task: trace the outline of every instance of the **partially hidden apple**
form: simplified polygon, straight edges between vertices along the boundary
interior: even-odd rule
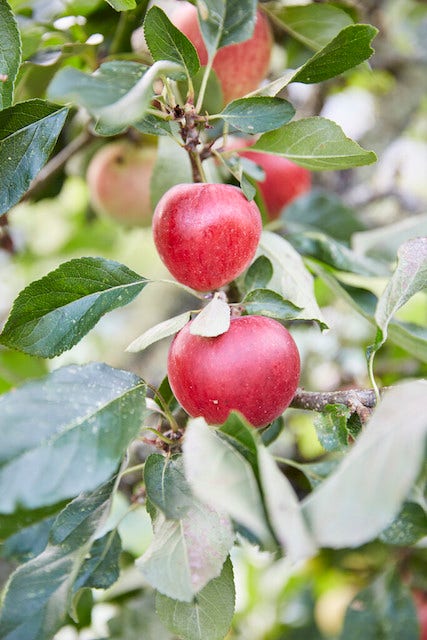
[[[89,164],[87,172],[87,181],[91,205],[98,214],[107,216],[125,225],[150,226],[152,217],[152,208],[150,202],[150,182],[157,154],[156,147],[152,146],[140,146],[124,139],[103,145],[94,155]]]
[[[297,388],[300,372],[300,358],[296,344],[288,330],[275,320],[261,316],[242,316],[231,319],[229,331],[212,339],[190,333],[191,321],[174,338],[168,354],[168,376],[171,387],[177,399],[191,417],[203,417],[209,424],[222,424],[232,410],[238,410],[255,427],[265,426],[281,415],[291,402]]]
[[[251,38],[242,42],[225,46],[218,51],[214,59],[213,68],[221,85],[225,104],[255,90],[268,73],[273,42],[272,33],[267,19],[262,12],[257,10],[255,28]],[[202,36],[198,20],[197,10],[195,6],[188,3],[184,4],[172,14],[172,20],[176,27],[182,31],[193,44],[197,51],[201,64],[206,66],[208,59],[208,54]]]
[[[259,209],[253,201],[248,201],[240,189],[231,185],[206,183],[189,183],[175,185],[163,195],[156,206],[152,223],[154,241],[160,257],[170,272],[179,282],[199,291],[210,291],[228,284],[248,267],[254,256],[260,239],[262,224]]]

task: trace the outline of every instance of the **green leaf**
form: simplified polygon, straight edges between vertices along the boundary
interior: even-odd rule
[[[376,537],[397,515],[424,462],[425,439],[427,432],[427,414],[419,409],[425,401],[427,382],[418,380],[399,385],[389,390],[384,397],[355,443],[344,457],[337,468],[305,501],[304,511],[310,523],[312,532],[320,546],[338,548],[359,546]]]
[[[309,84],[321,82],[337,76],[345,71],[354,67],[371,57],[374,51],[369,44],[379,31],[370,25],[350,25],[344,29],[329,43],[302,66],[292,78],[292,82],[300,82]]]
[[[74,585],[74,591],[83,588],[89,588],[106,589],[119,579],[120,569],[119,562],[122,549],[120,536],[116,530],[107,532],[104,536],[95,540],[90,550],[88,555],[81,566]]]
[[[146,460],[144,468],[144,480],[148,499],[157,509],[161,510],[167,519],[179,519],[184,517],[190,508],[194,506],[194,499],[192,495],[190,487],[187,482],[184,475],[182,455],[175,455],[168,458],[160,454],[151,454]]]
[[[117,11],[125,11],[135,9],[137,5],[136,4],[136,0],[105,0]]]
[[[287,206],[282,218],[285,228],[291,231],[309,230],[322,232],[328,236],[340,242],[349,243],[355,233],[363,230],[364,226],[356,216],[354,211],[343,203],[342,199],[333,193],[316,188],[299,197]]]
[[[190,327],[190,334],[206,337],[215,337],[227,332],[230,326],[231,316],[231,312],[230,307],[221,294],[217,292],[207,306],[203,308],[193,321]]]
[[[144,23],[144,33],[147,44],[154,61],[167,60],[178,63],[181,68],[187,71],[183,74],[182,69],[177,74],[176,79],[182,79],[183,75],[194,76],[198,71],[200,67],[200,63],[196,50],[191,42],[180,30],[175,27],[164,12],[158,7],[154,6],[147,12]]]
[[[419,640],[420,637],[415,606],[408,588],[401,581],[400,577],[397,573],[381,575],[369,586],[358,593],[349,606],[347,610],[341,635],[339,640],[377,640],[382,637],[391,640]]]
[[[230,414],[225,423],[221,426],[217,432],[220,437],[231,444],[236,450],[240,452],[243,456],[250,464],[257,479],[259,475],[258,472],[257,446],[254,429],[247,422],[241,414],[233,411]]]
[[[198,593],[196,598],[190,603],[176,601],[159,593],[156,596],[156,609],[161,620],[169,631],[187,640],[223,640],[229,630],[234,613],[235,595],[234,580],[232,563],[228,558],[224,565],[220,576],[211,581]]]
[[[267,287],[273,275],[273,267],[271,262],[265,255],[261,255],[253,262],[247,271],[245,276],[244,285],[246,291],[249,292],[256,289],[263,289]]]
[[[252,35],[255,27],[256,12],[257,4],[256,0],[199,0],[198,4],[200,25],[203,37],[209,56],[212,57],[218,49],[231,44],[235,44],[249,39]]]
[[[0,215],[6,212],[19,201],[26,192],[33,180],[47,161],[65,122],[68,110],[41,100],[36,99],[14,105],[0,112]]]
[[[108,620],[107,624],[108,628],[108,640],[176,640],[176,635],[169,634],[160,620],[156,612],[155,595],[153,591],[144,590],[138,592],[137,597],[131,597],[127,593],[127,597],[121,602],[118,614]]]
[[[69,66],[62,69],[56,74],[48,88],[48,96],[52,99],[62,102],[72,102],[87,109],[97,121],[96,131],[102,135],[111,135],[119,133],[143,119],[154,95],[152,83],[162,75],[174,74],[182,68],[178,65],[169,61],[157,61],[149,68],[136,62],[126,61],[112,61],[103,64],[91,75]]]
[[[300,255],[289,242],[277,234],[269,231],[263,231],[259,245],[258,253],[268,258],[273,266],[273,276],[269,284],[269,288],[281,295],[285,301],[289,301],[297,307],[303,310],[296,316],[300,319],[317,321],[322,329],[327,327],[320,309],[315,298],[313,277],[305,266]]]
[[[186,476],[195,495],[204,502],[214,508],[226,512],[232,518],[255,534],[258,539],[270,544],[272,539],[266,520],[260,492],[254,472],[250,464],[241,453],[229,441],[222,438],[212,429],[208,427],[203,418],[197,418],[189,421],[186,431],[186,435],[183,447],[184,461]]]
[[[254,134],[274,130],[287,123],[295,115],[295,109],[289,102],[281,98],[256,96],[257,97],[241,98],[233,101],[227,105],[220,115],[221,119],[236,129],[245,133]]]
[[[334,6],[327,4],[311,4],[309,5],[283,7],[277,10],[272,9],[275,16],[280,22],[283,28],[294,38],[310,49],[317,51],[323,47],[337,36],[340,31],[353,23],[348,13]]]
[[[213,579],[220,575],[223,564],[233,543],[234,537],[231,523],[225,514],[217,511],[194,499],[192,505],[180,519],[167,519],[161,511],[156,512],[153,519],[154,537],[149,547],[142,557],[137,560],[136,564],[150,584],[158,591],[176,600],[189,602]]]
[[[248,315],[262,315],[280,320],[291,320],[300,317],[301,308],[296,306],[291,302],[285,299],[279,294],[268,289],[254,289],[246,295],[242,302]]]
[[[152,344],[160,340],[175,334],[187,324],[191,316],[191,312],[184,312],[184,313],[167,320],[152,327],[146,331],[132,342],[125,350],[129,352],[139,352],[145,349]]]
[[[70,366],[59,369],[44,378],[27,384],[16,390],[0,396],[0,437],[2,444],[0,455],[0,485],[9,489],[0,493],[0,513],[9,514],[18,509],[35,509],[53,504],[87,490],[91,490],[109,477],[116,469],[127,447],[140,429],[145,409],[145,388],[141,380],[133,374],[97,363],[81,366]]]
[[[150,192],[151,204],[154,209],[162,196],[173,186],[177,184],[193,182],[192,171],[188,153],[178,145],[175,141],[168,137],[161,137],[158,141],[157,156],[150,183]]]
[[[42,522],[51,516],[56,514],[64,508],[68,501],[62,501],[56,504],[31,510],[27,510],[19,508],[10,514],[1,514],[0,521],[0,542],[19,532],[28,529],[32,526]]]
[[[406,242],[399,248],[398,255],[398,264],[396,269],[385,290],[379,298],[375,315],[375,320],[381,332],[381,345],[386,341],[389,322],[399,308],[401,308],[416,292],[427,289],[427,238],[416,238]]]
[[[292,486],[285,476],[281,473],[274,460],[266,448],[262,444],[258,444],[258,459],[262,488],[268,516],[273,528],[275,535],[286,552],[291,562],[297,562],[312,556],[316,553],[316,548],[310,534],[302,512],[301,506]]]
[[[325,406],[322,413],[318,414],[314,420],[314,424],[319,441],[323,448],[328,451],[346,451],[348,444],[348,437],[347,422],[351,414],[349,408],[344,405],[336,404]]]
[[[348,138],[337,124],[325,118],[319,117],[309,117],[292,122],[274,131],[263,134],[252,148],[256,150],[263,151],[285,157],[310,170],[336,170],[371,164],[377,160],[374,152],[365,150],[352,140]]]
[[[73,584],[91,546],[91,541],[108,509],[113,484],[109,483],[91,493],[81,495],[68,505],[58,516],[52,528],[48,546],[42,553],[17,569],[6,585],[0,619],[3,640],[17,640],[21,638],[28,640],[49,640],[64,623],[67,611],[71,605]]]
[[[0,336],[0,343],[33,355],[39,355],[45,357],[54,357],[78,343],[84,335],[90,331],[104,314],[114,309],[125,305],[132,301],[149,282],[120,263],[102,258],[78,258],[65,263],[41,279],[33,282],[20,293],[15,301],[7,322]]]
[[[16,21],[7,0],[0,0],[0,40],[1,44],[0,55],[0,110],[4,109],[11,106],[13,101],[13,92],[15,79],[21,62],[21,40],[19,30]]]
[[[300,254],[312,257],[338,270],[350,272],[366,276],[387,276],[389,273],[388,265],[372,258],[357,254],[346,246],[339,242],[318,231],[306,231],[298,233],[286,235],[288,240]]]
[[[0,394],[28,380],[40,377],[47,374],[48,370],[46,361],[42,359],[33,357],[23,353],[0,348]]]
[[[22,529],[7,539],[2,545],[0,556],[9,560],[21,564],[40,554],[44,550],[47,545],[51,528],[55,518],[53,517],[48,517],[33,525]]]
[[[413,545],[426,535],[427,529],[427,516],[426,512],[418,503],[412,502],[405,502],[400,512],[388,526],[379,534],[379,539],[386,544],[408,547]]]

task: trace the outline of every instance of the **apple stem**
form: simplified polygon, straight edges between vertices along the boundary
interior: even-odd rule
[[[200,157],[197,151],[188,151],[190,159],[192,169],[193,181],[197,183],[207,182],[207,180],[202,164]]]

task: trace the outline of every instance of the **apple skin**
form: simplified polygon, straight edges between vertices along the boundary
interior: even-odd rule
[[[131,226],[147,226],[151,225],[152,211],[150,200],[150,181],[156,159],[157,152],[154,146],[141,147],[124,140],[105,144],[95,153],[89,164],[87,172],[87,181],[91,205],[98,214],[107,216],[123,224]]]
[[[198,291],[210,291],[228,284],[248,267],[256,252],[262,229],[261,215],[256,204],[247,200],[241,190],[231,185],[204,183],[177,184],[165,193],[156,206],[152,223],[154,241],[161,259],[174,277],[180,282]]]
[[[300,370],[300,361],[298,349],[290,333],[276,320],[260,316],[244,316],[231,319],[229,331],[213,339],[190,334],[191,321],[176,335],[171,345],[168,356],[168,374],[171,387],[177,399],[191,417],[202,417],[210,424],[222,424],[232,410],[240,411],[255,428],[265,426],[281,415],[291,402],[298,385]]]
[[[272,33],[267,19],[262,12],[258,10],[253,34],[251,38],[243,42],[225,46],[217,52],[213,64],[213,68],[221,84],[225,104],[231,101],[257,89],[260,83],[268,73],[273,42]],[[181,30],[193,44],[197,51],[202,66],[207,64],[208,54],[201,34],[196,6],[186,3],[172,14],[172,20],[175,26]]]
[[[427,592],[418,589],[413,591],[413,595],[416,606],[417,611],[417,615],[420,629],[420,633],[419,640],[427,640]]]

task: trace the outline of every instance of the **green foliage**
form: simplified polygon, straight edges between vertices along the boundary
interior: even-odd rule
[[[233,101],[227,105],[220,115],[225,122],[239,131],[250,134],[262,133],[266,131],[274,130],[287,123],[295,115],[295,108],[287,101],[280,98],[270,98],[261,97],[244,98]]]
[[[209,0],[199,4],[199,16],[201,29],[209,56],[213,57],[216,51],[222,47],[244,41],[251,37],[254,29],[256,8],[257,4],[255,0]]]
[[[0,110],[9,107],[12,103],[14,84],[21,60],[21,39],[16,21],[8,3],[6,0],[1,0],[0,5],[0,39],[2,43],[2,50],[0,53],[0,74],[5,77],[0,81]]]

